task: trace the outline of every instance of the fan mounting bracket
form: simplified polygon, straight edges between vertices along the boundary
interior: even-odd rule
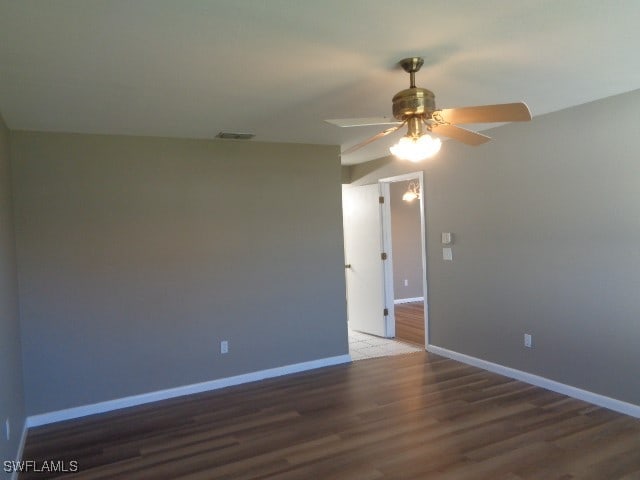
[[[410,73],[414,73],[419,71],[422,66],[424,62],[423,58],[419,57],[410,57],[401,60],[398,62],[405,72]]]

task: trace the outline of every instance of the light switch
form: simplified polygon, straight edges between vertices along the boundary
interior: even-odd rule
[[[443,260],[450,261],[452,261],[452,250],[450,247],[446,247],[444,248],[443,249]]]
[[[450,232],[442,232],[441,237],[441,243],[447,245],[451,244],[452,242],[452,237]]]

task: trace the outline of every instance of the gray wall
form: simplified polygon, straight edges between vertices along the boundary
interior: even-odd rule
[[[18,288],[13,220],[9,145],[9,132],[0,116],[0,462],[7,460],[15,460],[25,418],[23,394],[21,344],[19,323]],[[10,421],[10,439],[6,442],[5,431],[5,421],[8,417]],[[9,478],[0,465],[1,478]]]
[[[22,316],[26,405],[30,415],[347,353],[346,315],[340,196],[341,170],[336,147],[64,134],[12,132],[12,147]],[[219,341],[229,339],[229,355],[219,355]]]
[[[408,190],[409,181],[390,183],[391,232],[392,236],[394,291],[394,299],[401,299],[423,297],[423,292],[421,242],[420,206],[419,199],[409,203],[402,200],[402,196]],[[404,280],[408,280],[408,285],[404,286]]]
[[[640,89],[629,93],[534,118],[530,123],[504,125],[487,132],[494,140],[483,146],[474,148],[447,141],[437,158],[425,163],[430,339],[432,344],[532,373],[618,399],[640,404],[638,369],[640,362],[640,161],[638,142],[640,135]],[[373,182],[379,178],[414,170],[415,165],[406,165],[388,158],[353,168],[351,174],[357,184]],[[453,262],[443,262],[439,235],[442,231],[454,232]],[[523,333],[533,334],[534,349],[523,348]]]

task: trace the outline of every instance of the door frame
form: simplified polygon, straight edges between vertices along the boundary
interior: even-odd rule
[[[419,171],[411,173],[379,179],[380,190],[387,201],[382,206],[382,223],[383,247],[388,256],[388,261],[384,262],[385,302],[392,306],[389,310],[391,314],[387,318],[387,332],[395,337],[395,313],[393,309],[394,302],[393,279],[393,254],[391,228],[390,184],[395,182],[415,180],[419,182],[421,195],[419,200],[420,210],[421,256],[424,305],[424,321],[425,349],[429,342],[428,292],[427,271],[427,253],[425,209],[424,171]]]

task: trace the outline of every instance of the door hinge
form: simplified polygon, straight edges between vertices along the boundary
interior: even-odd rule
[[[383,313],[383,314],[385,317],[389,315],[389,313],[388,308],[384,308]]]
[[[382,252],[381,255],[381,259],[383,260],[387,260],[387,254],[384,252]]]
[[[379,202],[380,204],[384,204],[385,202],[385,197],[383,196],[379,196]]]

